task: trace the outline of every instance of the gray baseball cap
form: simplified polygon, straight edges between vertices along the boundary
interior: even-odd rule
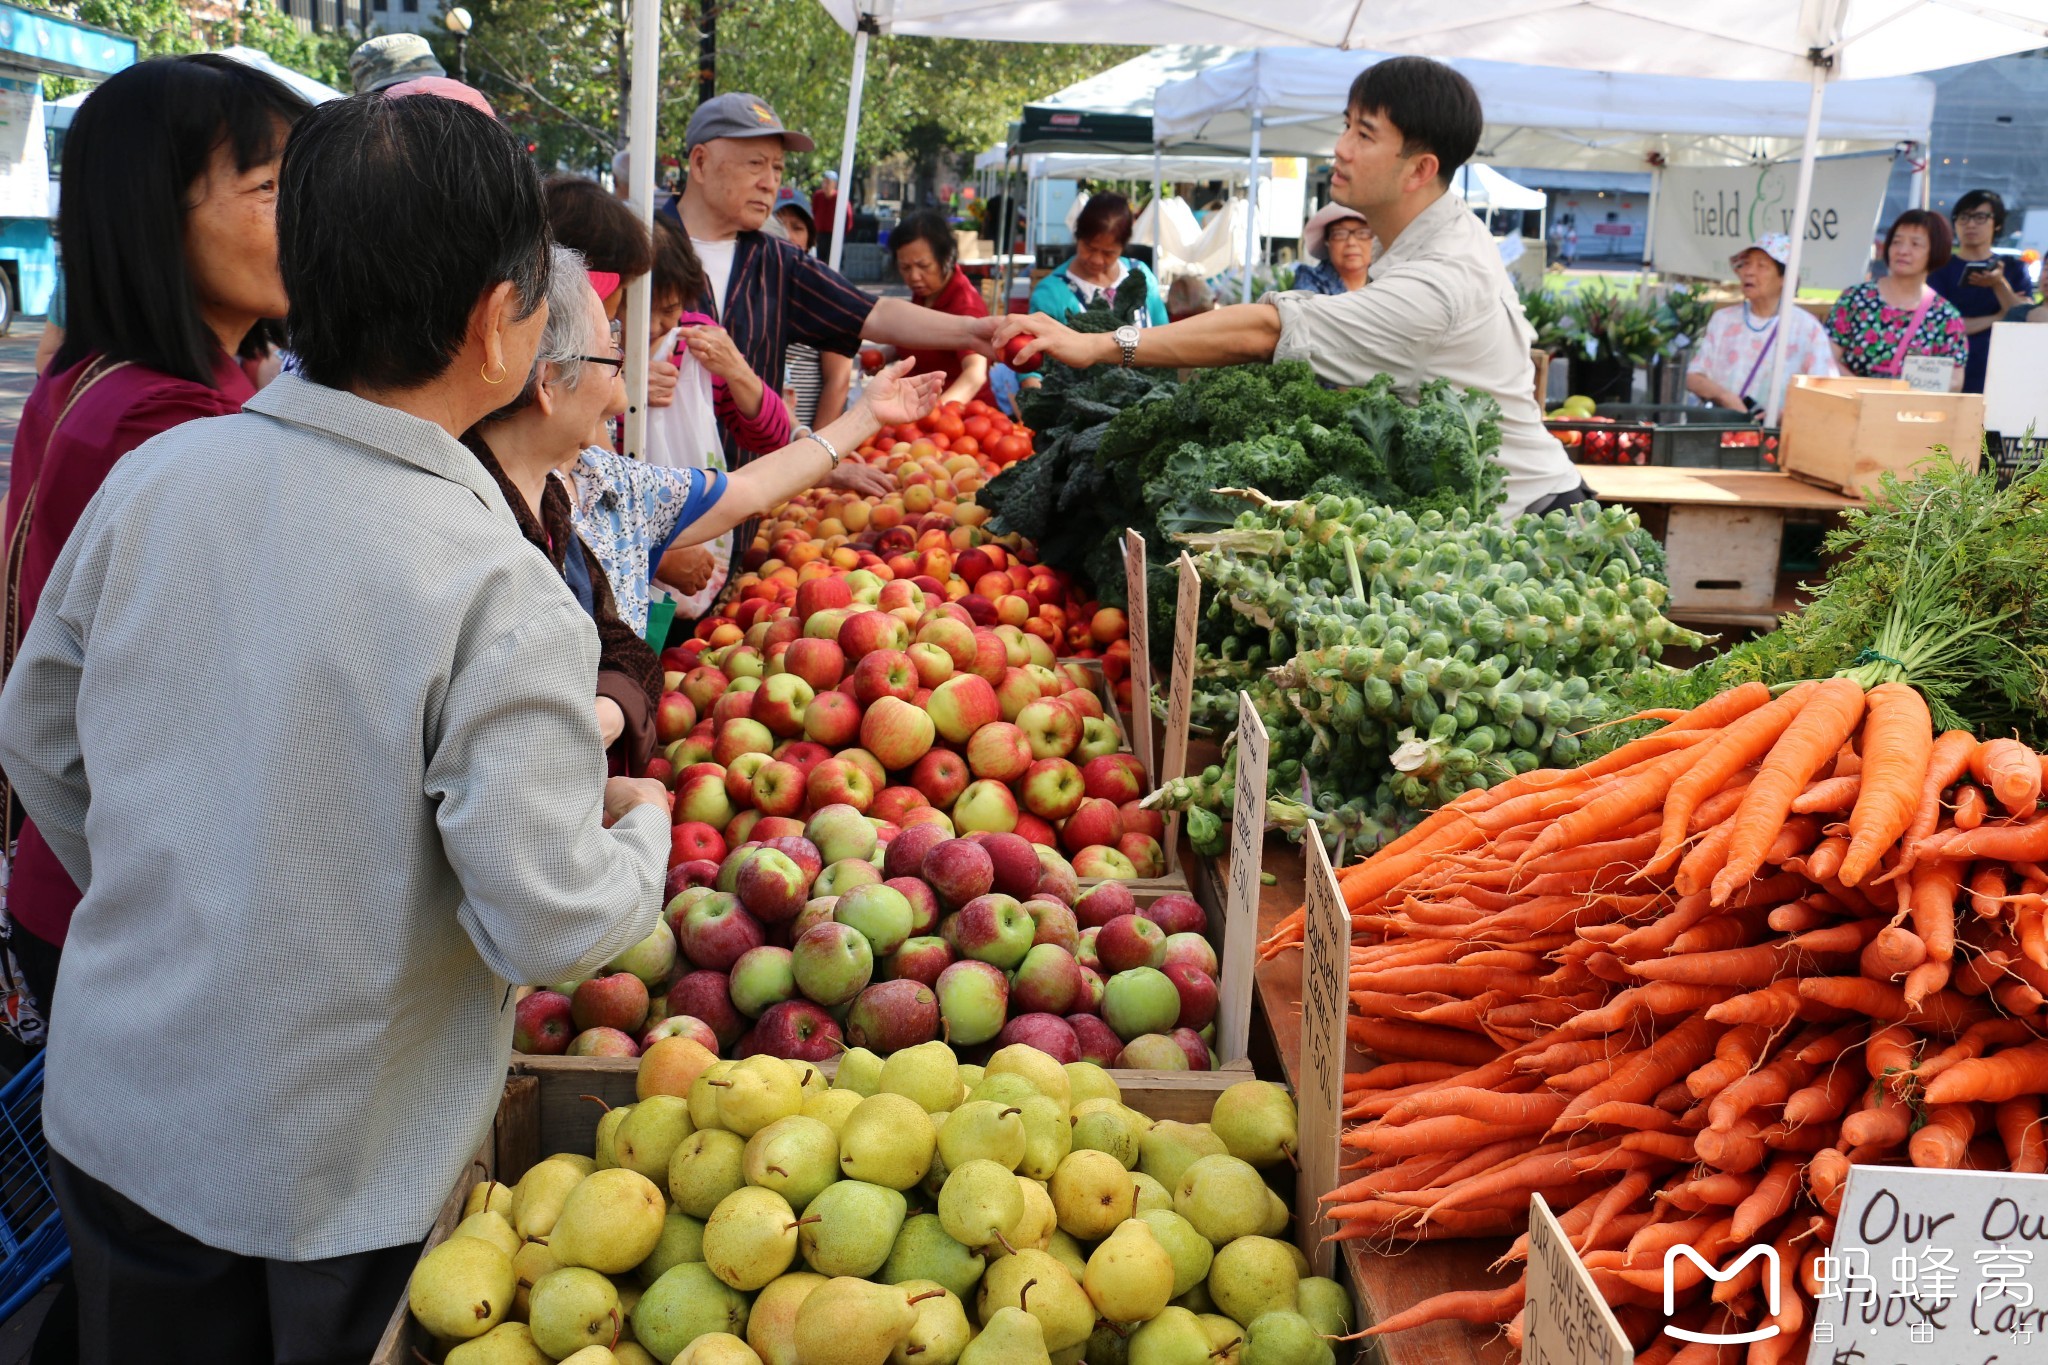
[[[351,55],[348,65],[355,93],[371,93],[413,79],[430,76],[445,76],[446,72],[423,37],[414,33],[398,33],[374,37],[360,44]]]
[[[708,141],[724,138],[780,137],[787,152],[810,152],[815,150],[815,141],[801,133],[786,129],[770,106],[763,100],[751,94],[735,92],[720,95],[698,106],[689,123],[686,135],[686,148],[691,150]]]

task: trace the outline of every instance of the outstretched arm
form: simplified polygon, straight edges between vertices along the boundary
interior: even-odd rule
[[[1183,321],[1140,330],[1135,363],[1146,368],[1208,368],[1271,359],[1281,337],[1280,310],[1267,303],[1255,303],[1221,308]],[[1111,334],[1078,333],[1042,314],[1001,318],[996,331],[997,344],[1005,346],[1016,336],[1027,340],[1013,359],[1027,361],[1043,353],[1075,368],[1121,363],[1121,351]]]

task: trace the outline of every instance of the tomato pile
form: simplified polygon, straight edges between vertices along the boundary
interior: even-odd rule
[[[977,456],[987,477],[1032,453],[1032,431],[1010,419],[998,409],[975,399],[965,404],[948,403],[918,423],[910,423],[882,429],[860,451],[869,456],[909,454],[916,444],[923,441],[942,454]]]

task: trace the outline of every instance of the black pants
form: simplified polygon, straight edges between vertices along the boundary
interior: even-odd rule
[[[80,1344],[78,1359],[86,1365],[199,1365],[361,1365],[370,1358],[393,1311],[402,1301],[421,1247],[415,1243],[310,1262],[288,1262],[240,1256],[207,1246],[156,1218],[51,1152],[52,1176],[72,1248]]]
[[[62,949],[42,939],[17,922],[13,926],[11,945],[17,962],[23,974],[23,982],[33,996],[46,1022],[50,1018]]]
[[[1596,495],[1583,481],[1576,490],[1548,496],[1526,509],[1528,515],[1542,516],[1553,510],[1562,510],[1584,502],[1596,501]]]

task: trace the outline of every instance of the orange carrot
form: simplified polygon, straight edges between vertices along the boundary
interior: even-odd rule
[[[1926,947],[1929,961],[1945,963],[1953,959],[1955,936],[1954,899],[1960,887],[1964,868],[1962,863],[1944,860],[1920,871],[1914,876],[1911,914],[1915,930]]]
[[[1988,804],[1983,790],[1974,784],[1960,782],[1955,789],[1954,810],[1952,820],[1956,829],[1965,831],[1974,830],[1981,826],[1988,812]]]
[[[1927,704],[1916,687],[1886,682],[1870,690],[1866,700],[1868,715],[1863,728],[1865,765],[1849,823],[1852,843],[1836,877],[1845,885],[1855,886],[1875,867],[1878,857],[1895,845],[1911,823],[1931,755],[1933,740]]]
[[[1698,746],[1674,752],[1647,765],[1609,791],[1552,823],[1518,859],[1518,865],[1526,866],[1529,861],[1558,849],[1575,846],[1607,832],[1665,804],[1673,780],[1697,763],[1701,752]]]
[[[1520,1308],[1525,1298],[1524,1282],[1519,1280],[1514,1284],[1499,1290],[1461,1290],[1442,1293],[1381,1320],[1343,1340],[1383,1335],[1442,1321],[1462,1322],[1481,1325],[1494,1325],[1504,1322]]]
[[[1995,1103],[2021,1096],[2048,1094],[2048,1040],[2002,1050],[1989,1056],[1960,1062],[1935,1078],[1927,1087],[1927,1098],[1933,1104],[1952,1104],[1974,1099]]]
[[[1802,1162],[1795,1156],[1782,1155],[1773,1158],[1761,1179],[1736,1207],[1731,1217],[1730,1234],[1738,1241],[1748,1241],[1762,1228],[1787,1213],[1799,1190]]]
[[[1486,1039],[1453,1030],[1390,1020],[1367,1020],[1355,1016],[1347,1021],[1347,1031],[1351,1040],[1377,1056],[1413,1060],[1460,1062],[1470,1065],[1481,1065],[1497,1057],[1502,1050]]]
[[[1909,871],[1916,858],[1913,846],[1934,833],[1940,818],[1942,793],[1968,771],[1969,762],[1977,747],[1976,737],[1965,730],[1946,731],[1933,741],[1914,813],[1902,841],[1905,850],[1901,857],[1901,868]]]
[[[1805,681],[1783,695],[1729,723],[1679,779],[1673,781],[1663,804],[1664,819],[1658,852],[1644,869],[1653,875],[1669,869],[1677,859],[1693,810],[1725,785],[1737,772],[1765,757],[1813,696],[1820,684]]]
[[[2038,804],[2042,788],[2041,758],[2025,745],[2014,739],[1996,738],[1985,742],[1972,754],[1971,771],[1978,782],[1989,790],[2008,814],[2015,816],[2030,815]]]
[[[1926,946],[1915,932],[1899,927],[1887,926],[1864,948],[1861,958],[1861,973],[1875,980],[1894,981],[1922,964],[1927,958]]]
[[[1750,781],[1754,779],[1754,771],[1747,769],[1734,777],[1718,792],[1699,805],[1690,818],[1687,829],[1689,834],[1697,834],[1711,828],[1733,814],[1738,807]]]
[[[1673,878],[1674,889],[1683,897],[1700,895],[1708,890],[1714,878],[1726,864],[1735,826],[1732,817],[1709,828],[1681,861]]]
[[[1829,813],[1850,810],[1853,803],[1858,799],[1863,779],[1861,773],[1824,779],[1810,786],[1793,800],[1792,809],[1795,813]]]
[[[1808,1187],[1816,1204],[1831,1215],[1839,1213],[1843,1191],[1848,1179],[1850,1161],[1840,1149],[1828,1148],[1818,1152],[1808,1159],[1805,1173]]]
[[[1826,881],[1834,878],[1849,847],[1849,839],[1839,835],[1832,835],[1822,841],[1807,858],[1805,871],[1816,881]]]
[[[2036,861],[2048,856],[2048,814],[2026,820],[1988,824],[1966,830],[1959,824],[1956,832],[1936,836],[1923,845],[1921,858],[1966,862],[1981,859],[2009,862]]]
[[[1980,917],[1997,918],[2002,912],[2002,903],[2008,891],[2007,868],[2001,865],[1987,863],[1979,866],[1969,877],[1969,888],[1973,908]]]
[[[1825,1123],[1842,1115],[1854,1101],[1866,1082],[1853,1065],[1844,1063],[1833,1067],[1817,1082],[1793,1093],[1786,1100],[1783,1112],[1784,1122],[1796,1126]]]
[[[1956,1169],[1962,1165],[1977,1124],[1977,1106],[1965,1103],[1935,1105],[1926,1121],[1909,1139],[1908,1149],[1913,1165],[1924,1168]]]
[[[1999,1102],[1994,1109],[1995,1124],[2006,1149],[2011,1169],[2017,1173],[2048,1173],[2048,1134],[2044,1134],[2040,1096],[2025,1095]]]
[[[1810,699],[1772,747],[1734,818],[1736,827],[1726,865],[1714,879],[1711,898],[1716,905],[1725,903],[1736,889],[1756,875],[1789,812],[1791,801],[1832,757],[1862,720],[1866,698],[1862,685],[1849,678],[1832,678],[1818,684]]]

